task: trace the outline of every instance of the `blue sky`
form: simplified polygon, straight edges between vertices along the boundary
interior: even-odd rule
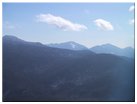
[[[109,43],[117,46],[123,48],[129,46],[134,47],[134,4],[132,3],[3,3],[3,35],[13,35],[25,40],[29,41],[40,42],[44,44],[53,43],[59,43],[69,41],[74,41],[78,43],[82,44],[88,47],[92,47],[96,45],[99,45]]]

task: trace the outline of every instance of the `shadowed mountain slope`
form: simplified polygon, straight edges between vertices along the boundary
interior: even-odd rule
[[[12,36],[4,36],[3,39],[3,101],[134,101],[134,60],[129,58],[116,56],[109,54],[96,54],[88,50],[83,50],[75,51],[64,49],[52,48],[47,46],[40,43],[31,42],[27,42]]]

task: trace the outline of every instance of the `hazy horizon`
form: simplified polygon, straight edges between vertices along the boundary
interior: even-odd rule
[[[6,35],[11,35],[16,36],[24,40],[29,41],[36,42],[40,42],[44,44],[57,43],[61,43],[69,41],[73,41],[77,43],[81,44],[89,48],[95,46],[105,44],[111,44],[121,48],[130,47],[134,48],[134,3],[3,3],[3,34]]]
[[[41,42],[40,43],[44,45],[54,44],[58,44],[70,42],[74,42],[84,46],[88,48],[92,48],[96,46],[100,46],[109,44],[117,47],[122,49],[130,47],[134,49],[135,48],[130,46],[124,47],[120,47],[113,44],[109,43],[100,44],[89,47],[86,46],[86,45],[73,41],[69,40],[71,41],[67,41],[55,43],[56,42],[52,43],[46,43],[46,44]],[[19,37],[16,36],[14,36],[25,41],[30,42],[38,42],[40,41],[33,41],[25,40]],[[13,36],[15,35],[3,35],[3,37],[6,36]]]

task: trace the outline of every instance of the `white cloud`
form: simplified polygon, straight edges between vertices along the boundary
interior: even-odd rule
[[[129,12],[135,11],[134,10],[135,8],[133,4],[131,7],[130,5]]]
[[[129,24],[132,24],[130,25],[134,24],[134,19],[133,19],[129,21]]]
[[[65,31],[70,30],[75,31],[79,31],[87,29],[87,27],[85,25],[74,23],[59,16],[55,16],[51,14],[42,14],[35,16],[37,17],[37,21],[40,22],[47,23],[53,25],[54,25],[59,28]]]
[[[114,29],[111,23],[105,20],[101,19],[98,19],[94,20],[94,23],[100,28],[104,30],[114,30]]]

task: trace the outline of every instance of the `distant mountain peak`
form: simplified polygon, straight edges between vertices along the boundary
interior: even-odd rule
[[[43,43],[37,42],[32,42],[26,41],[15,36],[11,35],[6,35],[4,36],[3,37],[3,42],[7,41],[5,42],[11,42],[15,44],[17,43],[30,44],[28,45],[32,44],[31,45],[43,46],[47,46],[42,44]]]
[[[109,43],[107,43],[100,46],[105,47],[109,47],[118,48],[120,48],[116,46]]]
[[[81,45],[79,43],[72,41],[69,41],[60,43],[58,44],[77,44]]]
[[[17,36],[9,35],[4,35],[3,38],[15,39],[20,39],[16,37]]]
[[[126,47],[123,49],[135,49],[133,48],[129,46],[130,47]]]
[[[24,42],[25,41],[15,36],[11,35],[4,35],[3,38],[4,40],[11,41],[20,41]]]
[[[53,44],[49,44],[48,46],[52,47],[65,49],[74,50],[87,50],[88,48],[80,44],[73,41],[69,41],[67,42],[61,43],[59,43],[55,44],[57,43]]]
[[[89,49],[92,51],[96,53],[101,53],[114,54],[120,56],[133,57],[134,57],[134,49],[132,47],[120,48],[114,45],[107,43],[108,44],[98,45],[100,46],[95,46]]]

